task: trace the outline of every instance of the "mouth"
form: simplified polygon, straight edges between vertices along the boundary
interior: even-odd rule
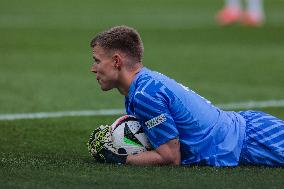
[[[96,77],[97,82],[100,84],[101,83],[101,79],[98,77]]]

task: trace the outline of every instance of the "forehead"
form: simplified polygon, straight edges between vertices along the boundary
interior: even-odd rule
[[[94,46],[93,51],[93,57],[98,58],[96,59],[109,58],[112,56],[112,51],[108,50],[106,50],[100,46],[99,45],[95,45],[97,46]]]
[[[93,54],[96,55],[100,55],[105,54],[105,50],[101,47],[98,45],[97,45],[93,47]]]

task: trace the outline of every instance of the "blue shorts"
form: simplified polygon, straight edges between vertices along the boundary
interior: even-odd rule
[[[239,164],[267,165],[272,166],[284,166],[284,121],[280,119],[268,114],[263,112],[257,111],[247,110],[249,111],[242,111],[238,113],[245,118],[246,122],[246,136],[244,142],[242,151],[240,157]]]

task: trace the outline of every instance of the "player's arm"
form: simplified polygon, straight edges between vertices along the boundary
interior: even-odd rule
[[[130,155],[128,156],[126,162],[128,164],[141,165],[164,165],[168,164],[175,165],[179,165],[181,161],[180,144],[178,138],[179,133],[172,117],[170,111],[168,107],[168,102],[171,100],[164,94],[157,95],[159,92],[151,92],[149,95],[146,90],[144,94],[140,93],[136,93],[134,100],[134,109],[135,115],[139,118],[142,125],[145,133],[154,150],[141,153],[142,154]]]
[[[110,130],[110,126],[106,125],[102,125],[93,132],[88,143],[88,148],[90,152],[94,157],[98,161],[103,163],[126,164],[124,163],[135,165],[180,165],[180,145],[178,139],[175,138],[171,139],[157,147],[155,150],[143,152],[144,153],[133,155],[127,155],[124,151],[122,154],[119,150],[114,147],[112,142]]]
[[[147,151],[139,154],[133,155],[128,155],[127,157],[126,164],[137,165],[180,165],[181,158],[180,151],[180,145],[179,140],[175,138],[161,145],[156,149],[151,151]]]

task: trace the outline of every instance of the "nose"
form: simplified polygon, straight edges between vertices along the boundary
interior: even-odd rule
[[[93,64],[91,68],[91,72],[96,73],[97,73],[97,71],[96,64]]]

